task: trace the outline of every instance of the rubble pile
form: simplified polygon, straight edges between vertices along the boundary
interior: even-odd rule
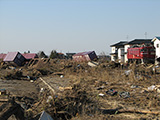
[[[1,66],[0,74],[1,82],[7,86],[8,81],[14,80],[12,86],[14,86],[14,90],[10,88],[11,86],[4,88],[10,90],[10,94],[14,93],[16,86],[16,80],[22,81],[26,84],[35,86],[33,93],[27,94],[29,96],[24,96],[27,88],[21,88],[17,93],[16,97],[16,102],[20,104],[25,110],[25,117],[29,119],[37,118],[37,115],[43,111],[45,111],[54,119],[69,119],[80,118],[84,119],[84,115],[88,119],[98,119],[98,117],[105,119],[156,119],[160,117],[160,83],[159,79],[160,75],[153,72],[154,65],[150,64],[137,64],[133,63],[127,65],[114,62],[77,62],[64,60],[52,59],[36,59],[29,62],[25,65],[20,67],[8,65],[3,63]],[[21,94],[23,91],[23,95]]]

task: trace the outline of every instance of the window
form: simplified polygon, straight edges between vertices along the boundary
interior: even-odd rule
[[[151,48],[150,51],[151,52],[155,52],[155,49]]]
[[[157,44],[157,48],[159,48],[159,44]]]
[[[140,52],[147,52],[147,48],[143,48],[143,50],[142,48]]]

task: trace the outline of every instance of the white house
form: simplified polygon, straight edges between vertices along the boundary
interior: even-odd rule
[[[115,60],[119,57],[117,57],[118,54],[115,46],[111,46],[111,51],[112,51],[110,55],[111,55],[111,61],[117,61]]]
[[[124,46],[123,48],[119,48],[118,51],[118,58],[119,62],[124,62]]]
[[[155,52],[155,56],[156,54],[155,59],[160,58],[160,37],[156,37],[152,39],[153,44],[154,42]]]
[[[124,62],[126,63],[128,61],[127,54],[127,49],[131,46],[129,44],[125,44],[124,49]]]
[[[110,56],[111,54],[111,61],[125,62],[124,61],[124,45],[128,42],[124,41],[121,41],[117,43],[110,46],[112,51],[111,52]]]
[[[112,53],[110,54],[111,56],[111,61],[115,61],[122,62],[126,63],[128,61],[127,54],[127,49],[132,46],[137,45],[146,44],[150,44],[152,39],[135,39],[131,41],[130,42],[124,41],[119,42],[110,46],[112,50]],[[160,44],[160,41],[159,42]],[[160,50],[159,51],[160,53]]]

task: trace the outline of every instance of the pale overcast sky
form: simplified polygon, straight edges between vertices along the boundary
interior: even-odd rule
[[[104,52],[109,55],[110,51],[110,45],[122,40],[126,40],[128,35],[128,40],[131,40],[141,38],[141,39],[145,38],[145,32],[147,32],[147,38],[151,38],[151,39],[155,36],[160,36],[160,0],[0,0],[0,53],[6,53],[12,51],[18,51],[22,52],[30,50],[32,52],[37,52],[41,50],[48,54],[49,54],[51,50],[56,50],[63,53],[70,52],[79,52],[86,51],[95,50],[97,54]]]

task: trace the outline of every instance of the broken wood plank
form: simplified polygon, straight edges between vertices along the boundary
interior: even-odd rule
[[[72,87],[59,87],[60,92],[61,91],[68,90],[72,90]]]
[[[160,114],[160,111],[154,111],[148,110],[144,110],[140,109],[142,110],[138,109],[140,110],[136,109],[127,109],[118,108],[114,109],[100,109],[98,110],[104,114],[114,114],[127,113],[131,113],[144,114],[152,114],[156,115]]]
[[[44,84],[48,86],[48,87],[53,93],[54,94],[55,94],[55,90],[45,81],[40,77],[40,79]]]
[[[0,102],[8,102],[9,99],[5,99],[4,97],[4,99],[0,98]]]
[[[155,111],[147,110],[143,110],[129,109],[121,109],[123,110],[118,110],[119,113],[134,113],[147,114],[153,114],[157,115],[160,114],[160,111]]]

